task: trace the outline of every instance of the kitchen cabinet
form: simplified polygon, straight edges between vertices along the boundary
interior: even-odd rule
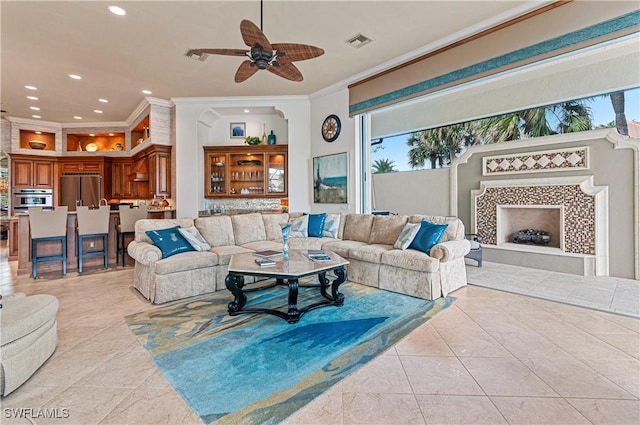
[[[152,195],[171,197],[171,146],[165,146],[157,145],[153,151],[148,154],[149,180],[149,189]]]
[[[12,184],[12,188],[20,189],[21,188],[41,188],[54,189],[55,167],[56,161],[49,159],[35,159],[26,155],[11,155],[12,171],[11,178]]]
[[[118,158],[116,159],[112,159],[111,170],[111,198],[129,198],[133,197],[133,182],[128,177],[131,173],[133,165],[133,160],[130,158]]]
[[[213,198],[218,197],[258,198],[267,197],[286,197],[288,190],[287,174],[288,164],[287,160],[288,152],[288,145],[258,145],[254,146],[204,146],[205,192],[205,197]]]
[[[68,157],[66,158],[60,158],[59,163],[60,173],[71,173],[75,172],[90,173],[98,173],[102,174],[104,170],[104,157],[90,159],[82,157]]]
[[[153,145],[140,152],[134,157],[131,172],[128,176],[128,180],[134,183],[132,189],[134,197],[149,198],[156,196],[160,196],[171,197],[171,146],[163,145]]]

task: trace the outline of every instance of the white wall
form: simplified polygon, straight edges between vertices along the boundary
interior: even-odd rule
[[[357,161],[358,144],[356,132],[357,119],[349,117],[348,110],[348,91],[346,87],[341,89],[326,90],[328,92],[319,92],[311,96],[311,116],[310,131],[311,149],[305,165],[307,169],[307,176],[309,180],[308,193],[311,206],[311,212],[358,212],[359,180],[360,173]],[[327,155],[348,152],[348,204],[313,204],[312,176],[313,170],[312,162],[314,157]],[[322,124],[327,115],[336,114],[341,119],[341,131],[339,137],[334,141],[330,143],[324,141],[321,132]],[[289,209],[296,212],[295,208]]]
[[[273,107],[282,113],[288,125],[287,131],[289,150],[288,158],[289,184],[289,208],[293,211],[310,211],[311,182],[307,167],[310,156],[309,130],[310,126],[310,107],[309,98],[305,96],[283,96],[276,97],[191,98],[176,98],[172,99],[176,106],[176,144],[175,148],[176,164],[176,201],[178,217],[197,217],[198,211],[204,208],[204,158],[202,146],[227,141],[224,136],[214,141],[212,134],[228,134],[227,128],[221,133],[211,130],[217,125],[228,127],[228,117],[222,120],[211,111],[217,108]],[[243,122],[253,122],[261,124],[267,117],[259,116],[251,120],[244,118]],[[247,133],[252,136],[253,128],[248,125]],[[242,140],[228,138],[236,143],[242,144]],[[219,120],[225,123],[216,124]]]

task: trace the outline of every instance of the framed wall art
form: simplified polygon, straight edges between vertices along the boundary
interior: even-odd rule
[[[326,203],[341,204],[348,203],[348,157],[347,152],[317,157],[313,157],[313,181],[314,203]]]
[[[230,137],[233,138],[245,138],[246,130],[246,123],[242,122],[234,122],[230,123]]]

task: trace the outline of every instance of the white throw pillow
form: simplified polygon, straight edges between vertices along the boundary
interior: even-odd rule
[[[394,248],[403,250],[407,249],[415,237],[419,230],[421,225],[420,223],[406,223],[404,227],[394,245]]]
[[[305,214],[304,216],[297,218],[292,219],[289,221],[291,225],[289,236],[292,238],[304,238],[308,237],[308,222],[309,216]]]
[[[187,240],[196,251],[208,251],[212,248],[210,246],[202,236],[199,232],[196,227],[190,227],[186,228],[179,228],[178,230],[181,235]]]
[[[322,236],[324,237],[337,238],[338,233],[339,229],[340,221],[341,214],[337,213],[329,213],[326,217],[323,230]]]

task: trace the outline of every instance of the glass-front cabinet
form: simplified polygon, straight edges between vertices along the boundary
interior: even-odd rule
[[[287,195],[287,145],[259,145],[255,146],[204,146],[205,170],[205,197],[244,197],[248,198],[269,197],[281,197]]]

